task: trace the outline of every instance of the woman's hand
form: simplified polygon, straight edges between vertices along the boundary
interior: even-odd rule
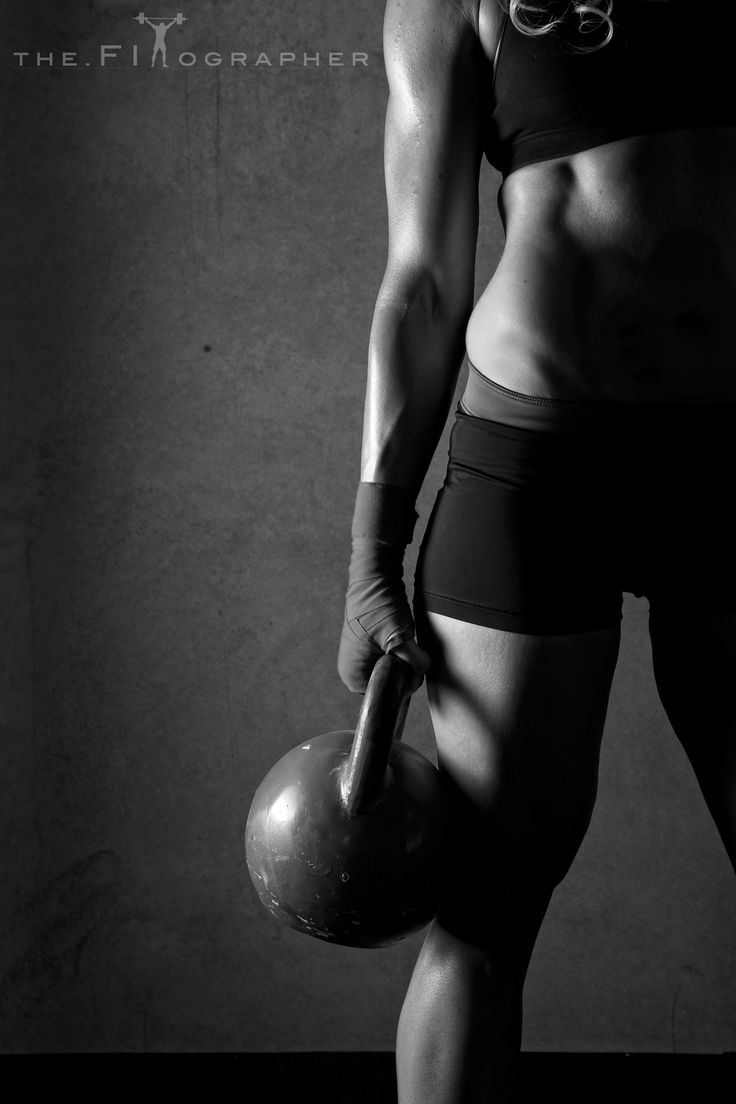
[[[426,672],[431,664],[431,658],[428,652],[419,646],[415,640],[409,640],[389,649],[390,654],[395,655],[409,664],[415,672],[415,676],[410,687],[410,692],[413,693],[421,687]]]

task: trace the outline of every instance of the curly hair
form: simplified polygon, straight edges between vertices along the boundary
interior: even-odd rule
[[[588,0],[581,2],[573,0],[503,0],[511,21],[521,33],[534,36],[547,34],[560,25],[571,13],[578,16],[580,34],[592,36],[587,44],[573,48],[586,52],[597,50],[608,44],[613,36],[613,23],[611,17],[613,6],[613,0]]]

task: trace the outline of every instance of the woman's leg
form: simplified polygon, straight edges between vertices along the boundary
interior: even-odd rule
[[[596,795],[600,743],[619,642],[619,626],[578,635],[534,637],[477,626],[428,613],[418,640],[433,655],[428,688],[441,772],[446,783],[456,829],[450,883],[439,913],[424,942],[401,1013],[397,1042],[399,1104],[500,1104],[508,1099],[510,1070],[520,1042],[522,988],[533,946],[554,886],[565,876],[587,828]]]
[[[694,769],[702,791],[732,863],[736,870],[736,699],[733,688],[736,677],[736,613],[686,609],[679,602],[677,609],[652,601],[650,625],[655,676],[660,697],[673,727]]]

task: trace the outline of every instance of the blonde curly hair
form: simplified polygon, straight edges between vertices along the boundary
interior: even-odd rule
[[[612,18],[613,0],[534,0],[504,0],[504,5],[514,26],[522,33],[534,36],[548,34],[562,23],[571,12],[579,17],[579,33],[591,36],[586,45],[573,47],[585,52],[601,49],[609,43],[613,35],[614,28]]]

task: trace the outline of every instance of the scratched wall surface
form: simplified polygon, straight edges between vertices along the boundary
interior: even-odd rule
[[[257,900],[244,871],[241,834],[253,791],[272,761],[306,735],[352,725],[356,704],[333,674],[352,497],[356,479],[367,337],[386,247],[381,141],[386,92],[381,60],[380,7],[365,0],[273,3],[202,0],[183,9],[189,21],[167,31],[168,68],[150,66],[154,32],[132,20],[140,1],[1,4],[3,127],[2,278],[4,334],[0,400],[0,701],[3,853],[0,1047],[6,1051],[388,1050],[420,937],[380,953],[334,948],[276,927]],[[544,1050],[715,1051],[735,1048],[734,891],[725,858],[651,687],[644,606],[631,601],[608,727],[598,809],[577,863],[555,899],[531,968],[524,1045]],[[501,240],[493,216],[495,179],[484,172],[478,287],[492,270]],[[407,739],[432,754],[426,704],[413,704]],[[326,65],[327,52],[367,52],[368,65]],[[442,445],[421,499],[423,518],[441,477]],[[321,64],[299,65],[302,52],[321,53]],[[229,64],[231,52],[246,52],[247,66]]]

